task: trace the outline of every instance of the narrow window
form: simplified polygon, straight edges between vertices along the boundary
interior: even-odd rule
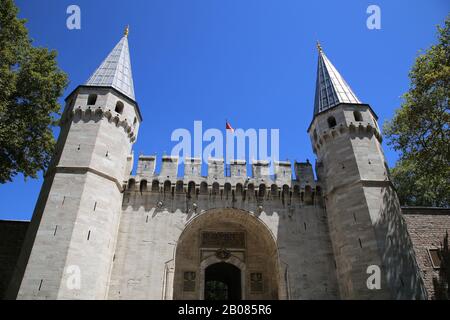
[[[91,232],[89,229],[87,239],[89,242]]]
[[[194,272],[188,271],[190,272],[184,272],[184,276],[183,291],[186,292],[194,292],[195,290],[195,286],[196,282],[195,281],[196,277],[196,273]]]
[[[123,102],[119,101],[117,101],[115,109],[115,113],[116,112],[120,114],[122,114],[124,109],[124,105]]]
[[[337,123],[336,124],[336,119],[333,117],[329,117],[327,121],[328,121],[328,125],[330,129],[331,128],[335,127]]]
[[[356,121],[358,122],[363,121],[363,119],[361,113],[358,111],[354,111],[353,113],[355,121]]]
[[[137,118],[135,116],[134,118],[133,125],[135,126],[137,122]]]
[[[58,225],[56,225],[54,231],[54,236],[56,236],[56,232],[57,232]]]
[[[96,104],[97,99],[97,95],[95,94],[91,94],[88,96],[88,100],[87,105],[92,106]]]
[[[263,291],[263,278],[262,273],[251,273],[250,278],[250,288],[252,292],[257,293],[262,293]]]
[[[40,281],[40,282],[39,286],[38,291],[40,291],[42,286],[43,280],[42,278]]]
[[[441,255],[439,249],[435,248],[432,248],[428,249],[429,256],[432,263],[433,268],[437,269],[441,268],[441,262],[442,264]]]

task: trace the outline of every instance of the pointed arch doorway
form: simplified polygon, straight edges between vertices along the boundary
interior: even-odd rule
[[[196,216],[187,223],[179,238],[175,251],[173,279],[173,299],[227,300],[270,299],[284,298],[285,286],[284,278],[281,270],[276,242],[269,228],[257,217],[243,210],[225,208],[223,209],[211,209]]]

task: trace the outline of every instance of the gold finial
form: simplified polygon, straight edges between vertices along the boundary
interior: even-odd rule
[[[322,52],[322,48],[320,43],[321,42],[317,41],[317,48],[319,52]]]
[[[127,25],[124,32],[124,36],[127,37],[128,37],[129,31],[129,25]]]

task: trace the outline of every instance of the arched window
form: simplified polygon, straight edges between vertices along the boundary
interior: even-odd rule
[[[200,194],[208,194],[208,186],[206,182],[201,182],[200,187]]]
[[[88,96],[88,100],[87,105],[92,106],[96,104],[97,98],[97,94],[91,94]]]
[[[191,196],[195,195],[195,182],[191,181],[188,184],[188,196],[193,197]]]
[[[176,187],[176,193],[183,193],[184,189],[183,191],[183,181],[179,180],[178,182],[177,180]]]
[[[330,117],[329,117],[327,121],[328,121],[328,125],[330,129],[331,128],[335,127],[337,123],[336,124],[336,119],[332,116]]]
[[[147,180],[142,180],[140,183],[140,191],[141,193],[147,191]]]
[[[295,198],[300,198],[300,187],[299,185],[295,185],[293,190],[293,194]]]
[[[355,121],[356,121],[358,122],[363,121],[363,119],[361,113],[358,111],[354,111],[353,113]]]
[[[115,113],[116,112],[120,114],[122,114],[124,109],[124,105],[123,102],[119,101],[117,101],[115,109]]]
[[[229,183],[225,183],[224,188],[224,193],[227,200],[231,192],[231,184]]]
[[[134,190],[136,183],[137,182],[133,179],[129,179],[128,184],[128,189],[130,190]]]
[[[164,182],[164,193],[170,193],[171,191],[171,181],[168,180]]]
[[[264,184],[260,184],[259,189],[259,195],[258,193],[259,198],[264,198],[264,197],[266,193],[266,186]]]
[[[250,183],[247,188],[248,192],[248,196],[249,198],[253,198],[255,195],[255,191],[254,184]]]
[[[159,192],[159,181],[157,180],[153,180],[152,185],[152,192]]]
[[[274,197],[278,196],[278,186],[276,184],[272,184],[271,187],[271,195]]]
[[[236,186],[236,194],[237,196],[241,196],[243,191],[243,185],[240,183],[239,182]]]
[[[212,186],[212,194],[214,195],[218,195],[219,193],[219,188],[220,188],[218,183],[216,182],[214,182]]]
[[[312,205],[313,203],[313,197],[312,190],[311,186],[307,185],[309,186],[305,186],[304,199],[305,204],[308,205]]]

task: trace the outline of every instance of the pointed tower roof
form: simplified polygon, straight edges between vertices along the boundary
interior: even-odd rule
[[[362,104],[350,87],[326,56],[323,51],[319,43],[317,45],[319,53],[318,62],[316,87],[314,111],[314,115],[331,108],[341,103]]]
[[[99,86],[112,87],[133,100],[135,100],[134,88],[133,81],[130,58],[128,40],[128,27],[127,27],[122,38],[98,68],[91,76],[86,83],[87,86]]]

